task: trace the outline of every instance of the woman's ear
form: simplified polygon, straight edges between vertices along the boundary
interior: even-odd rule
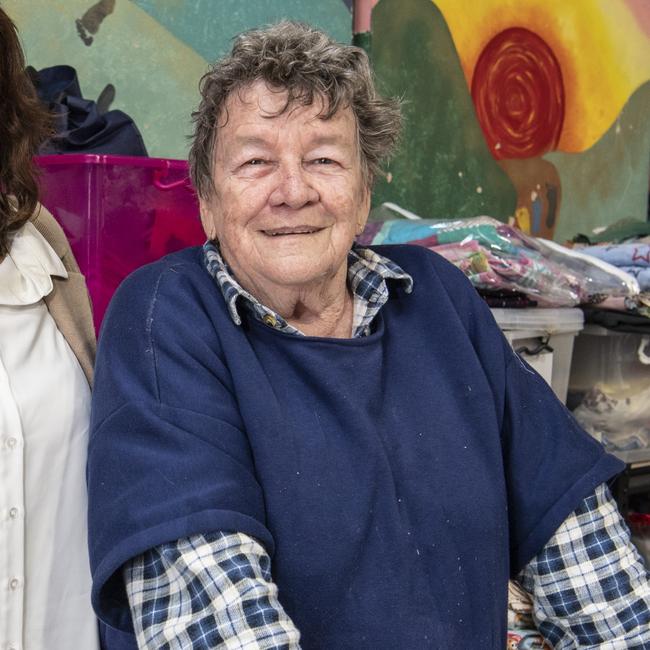
[[[355,232],[358,237],[363,231],[366,225],[368,219],[371,203],[371,191],[368,186],[365,190],[365,194],[362,200],[362,206],[358,214]]]
[[[207,238],[212,241],[216,239],[217,235],[213,212],[209,202],[202,199],[199,200],[200,210],[200,215],[202,226]]]

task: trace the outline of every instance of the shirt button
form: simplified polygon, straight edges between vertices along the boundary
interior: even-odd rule
[[[19,509],[15,507],[12,507],[9,511],[9,515],[11,519],[15,519],[18,517],[19,513]]]
[[[13,591],[17,590],[20,585],[20,580],[17,578],[12,578],[9,582],[9,588]]]
[[[269,314],[265,314],[262,319],[265,324],[271,327],[276,327],[277,323],[277,320],[273,315]]]
[[[11,437],[6,440],[7,447],[10,449],[12,449],[16,446],[17,442],[16,438],[12,437]]]

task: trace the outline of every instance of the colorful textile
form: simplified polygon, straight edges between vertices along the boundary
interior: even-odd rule
[[[385,222],[377,233],[376,223],[361,239],[374,243],[410,243],[431,249],[457,265],[478,289],[519,291],[529,296],[541,306],[567,307],[601,301],[604,296],[627,296],[638,293],[638,283],[610,266],[553,243],[527,236],[517,229],[487,217],[452,221],[412,220],[399,219]]]
[[[551,646],[548,645],[541,634],[535,630],[509,630],[507,636],[507,650],[551,650]]]
[[[637,266],[638,267],[650,267],[650,244],[625,243],[627,244],[616,244],[593,246],[582,248],[579,250],[584,253],[602,260],[619,267]]]
[[[472,239],[464,242],[434,245],[431,249],[452,263],[463,271],[477,289],[503,290],[508,289],[527,294],[541,305],[553,305],[574,306],[579,302],[578,293],[574,286],[569,285],[554,264],[531,256],[521,255],[516,256],[496,255],[489,249],[484,248],[477,240]],[[411,242],[418,245],[427,240]]]

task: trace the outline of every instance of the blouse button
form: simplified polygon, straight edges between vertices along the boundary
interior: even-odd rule
[[[17,578],[12,578],[9,582],[9,586],[12,591],[15,591],[20,585],[20,580]]]
[[[18,508],[14,507],[12,507],[9,511],[9,515],[11,519],[16,519],[18,516],[19,512]]]
[[[11,437],[7,439],[7,446],[9,449],[13,449],[16,445],[17,441],[16,438],[12,437]]]

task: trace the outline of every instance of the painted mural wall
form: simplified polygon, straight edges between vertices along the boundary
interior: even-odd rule
[[[385,91],[403,96],[407,121],[402,149],[376,190],[376,200],[392,200],[424,216],[435,218],[467,217],[485,214],[504,220],[514,217],[525,231],[560,240],[627,217],[647,218],[650,152],[650,3],[644,0],[477,0],[471,6],[451,0],[381,0],[372,13],[372,49],[376,73]]]
[[[191,132],[190,113],[198,102],[198,81],[211,62],[229,49],[232,38],[243,30],[287,18],[305,21],[323,29],[342,42],[350,42],[352,29],[350,3],[343,0],[321,0],[314,2],[294,0],[2,0],[2,6],[17,24],[23,43],[28,63],[38,69],[58,64],[67,64],[76,68],[84,97],[95,100],[108,83],[115,87],[116,95],[111,107],[123,110],[134,119],[141,132],[150,156],[185,158],[188,150],[187,135]]]
[[[426,217],[451,218],[489,214],[504,221],[515,216],[524,229],[560,240],[625,217],[646,218],[650,161],[650,1],[634,0],[476,0],[470,5],[452,0],[380,0],[372,14],[373,64],[384,92],[403,96],[406,125],[402,148],[376,186],[374,203],[390,199]],[[63,63],[76,67],[84,96],[95,99],[109,82],[117,89],[112,107],[122,109],[136,120],[151,156],[185,158],[191,111],[198,101],[197,82],[210,62],[228,49],[233,36],[243,30],[287,17],[313,23],[344,43],[351,40],[351,0],[249,0],[2,0],[2,5],[18,24],[29,63],[37,69]]]

